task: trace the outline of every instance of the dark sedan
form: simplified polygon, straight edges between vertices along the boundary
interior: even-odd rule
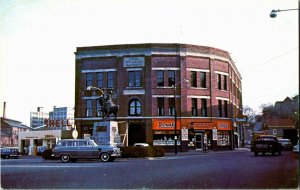
[[[293,150],[293,145],[289,139],[280,139],[278,140],[281,145],[283,151],[284,150]]]

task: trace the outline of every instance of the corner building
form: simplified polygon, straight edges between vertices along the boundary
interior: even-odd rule
[[[106,90],[113,91],[116,97],[113,101],[120,106],[117,121],[126,125],[127,129],[122,138],[127,138],[125,145],[131,145],[144,142],[154,146],[162,146],[170,151],[174,148],[174,138],[176,134],[179,150],[184,151],[191,149],[201,149],[205,146],[212,150],[225,149],[231,149],[240,145],[243,140],[243,133],[242,124],[235,122],[237,118],[242,118],[242,93],[241,76],[228,52],[216,48],[185,44],[131,44],[85,47],[78,47],[76,53],[75,100],[75,121],[80,139],[92,133],[94,122],[102,121],[99,111],[99,106],[96,100],[97,93],[86,90],[89,85]]]

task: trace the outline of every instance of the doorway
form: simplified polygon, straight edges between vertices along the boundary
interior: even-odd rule
[[[197,132],[195,134],[195,145],[196,149],[201,150],[203,149],[203,133]]]
[[[128,135],[128,144],[129,146],[133,146],[135,142],[136,143],[146,143],[146,133],[145,126],[142,124],[129,124]]]

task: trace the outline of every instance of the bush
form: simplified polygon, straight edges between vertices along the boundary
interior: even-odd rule
[[[150,146],[148,147],[121,147],[122,155],[123,158],[131,158],[148,157],[163,157],[165,154],[165,152],[163,148],[161,147]]]
[[[42,154],[42,158],[46,160],[53,159],[55,158],[52,156],[53,152],[52,149],[47,149],[45,150],[44,150]]]

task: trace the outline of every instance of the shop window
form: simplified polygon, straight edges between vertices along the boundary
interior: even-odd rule
[[[191,87],[197,87],[197,79],[196,75],[197,75],[196,71],[191,71],[190,76],[191,74]]]
[[[170,116],[174,116],[175,114],[175,100],[176,99],[172,98],[167,99],[169,100],[169,114]]]
[[[141,71],[129,71],[128,74],[128,86],[131,87],[140,87],[141,85]]]
[[[206,117],[207,115],[207,99],[201,99],[201,116]]]
[[[221,117],[222,117],[222,100],[218,100],[218,116]]]
[[[92,81],[92,73],[86,73],[86,87],[91,86],[93,86]]]
[[[164,86],[164,71],[160,70],[158,70],[157,73],[157,86],[160,87]]]
[[[129,115],[134,116],[142,115],[141,114],[141,104],[139,100],[135,99],[133,100],[131,100],[129,104]]]
[[[92,100],[86,100],[86,117],[92,117]]]
[[[113,88],[114,85],[113,72],[107,72],[107,88]]]
[[[168,71],[168,85],[169,87],[173,87],[175,84],[175,71],[171,70],[173,71]]]
[[[103,73],[97,73],[97,87],[102,88],[103,86]]]
[[[190,99],[192,100],[192,109],[191,107],[192,112],[192,116],[198,116],[197,105],[197,99],[195,98]]]
[[[217,146],[230,146],[230,136],[228,132],[217,132],[218,138],[217,142]]]
[[[202,88],[206,88],[206,73],[204,72],[200,72],[200,87]]]
[[[158,116],[163,116],[164,114],[164,98],[157,98],[157,102],[158,112]]]

